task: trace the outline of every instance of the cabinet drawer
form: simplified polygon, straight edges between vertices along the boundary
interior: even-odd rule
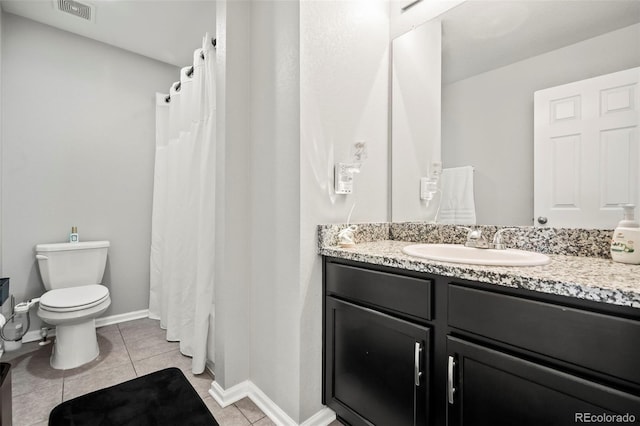
[[[451,326],[502,342],[555,358],[636,383],[640,383],[640,370],[637,366],[640,343],[640,322],[554,304],[529,300],[516,297],[450,284],[448,295],[448,322]]]
[[[385,308],[401,313],[428,320],[432,319],[431,296],[432,282],[428,280],[376,271],[327,262],[325,273],[325,283],[327,293],[336,295],[347,299],[363,302]]]

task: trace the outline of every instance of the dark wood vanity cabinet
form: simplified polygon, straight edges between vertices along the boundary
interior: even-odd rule
[[[448,425],[559,425],[584,423],[587,416],[603,416],[599,424],[609,424],[640,421],[640,321],[585,309],[475,288],[470,285],[448,284],[448,290],[447,383]]]
[[[335,411],[343,422],[353,425],[466,425],[567,425],[585,423],[607,424],[640,423],[640,313],[635,309],[425,274],[325,257],[323,264],[324,309],[323,344],[323,402]]]
[[[328,262],[325,267],[324,330],[324,363],[323,402],[335,411],[341,419],[351,424],[398,425],[426,425],[429,407],[428,392],[430,381],[429,371],[431,348],[430,329],[425,323],[424,317],[430,316],[430,282],[426,280],[374,271]]]
[[[638,420],[640,399],[632,394],[535,362],[454,337],[449,336],[447,340],[448,354],[448,425],[527,426],[554,425],[567,425],[585,423],[586,416],[611,416],[595,423],[600,424],[624,423],[620,421],[606,421],[615,415]]]
[[[327,368],[331,372],[327,378],[327,397],[330,406],[345,418],[380,425],[425,425],[427,404],[426,393],[428,378],[424,371],[429,359],[429,329],[368,308],[329,297],[326,305],[327,323],[330,327],[330,336],[326,349],[331,361]]]

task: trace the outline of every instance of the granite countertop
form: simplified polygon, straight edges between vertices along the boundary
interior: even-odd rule
[[[402,247],[416,243],[388,239],[358,243],[354,248],[345,248],[329,245],[320,245],[319,251],[321,255],[421,272],[470,280],[576,298],[631,307],[640,309],[640,265],[630,265],[618,263],[606,258],[570,256],[559,254],[547,254],[551,259],[550,263],[543,266],[505,267],[474,265],[432,261],[407,255],[402,252]]]

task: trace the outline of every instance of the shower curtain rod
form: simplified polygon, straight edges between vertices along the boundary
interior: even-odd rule
[[[191,77],[193,73],[195,67],[191,66],[189,70],[187,71],[186,76]],[[217,39],[212,37],[211,42],[214,48],[218,47],[217,46]],[[175,86],[175,91],[180,91],[181,87],[181,82],[177,82],[179,83]],[[170,95],[165,96],[165,103],[169,103],[171,99]],[[201,58],[204,59],[204,54],[205,53],[201,52]]]

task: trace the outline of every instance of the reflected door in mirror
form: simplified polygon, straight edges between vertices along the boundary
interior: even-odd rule
[[[634,68],[539,91],[534,94],[535,110],[534,183],[534,217],[545,217],[545,221],[536,220],[535,226],[601,228],[612,228],[621,218],[620,204],[637,204],[640,200],[640,187],[638,169],[640,162],[638,127],[640,120],[640,91],[637,86],[640,79],[640,68]]]

